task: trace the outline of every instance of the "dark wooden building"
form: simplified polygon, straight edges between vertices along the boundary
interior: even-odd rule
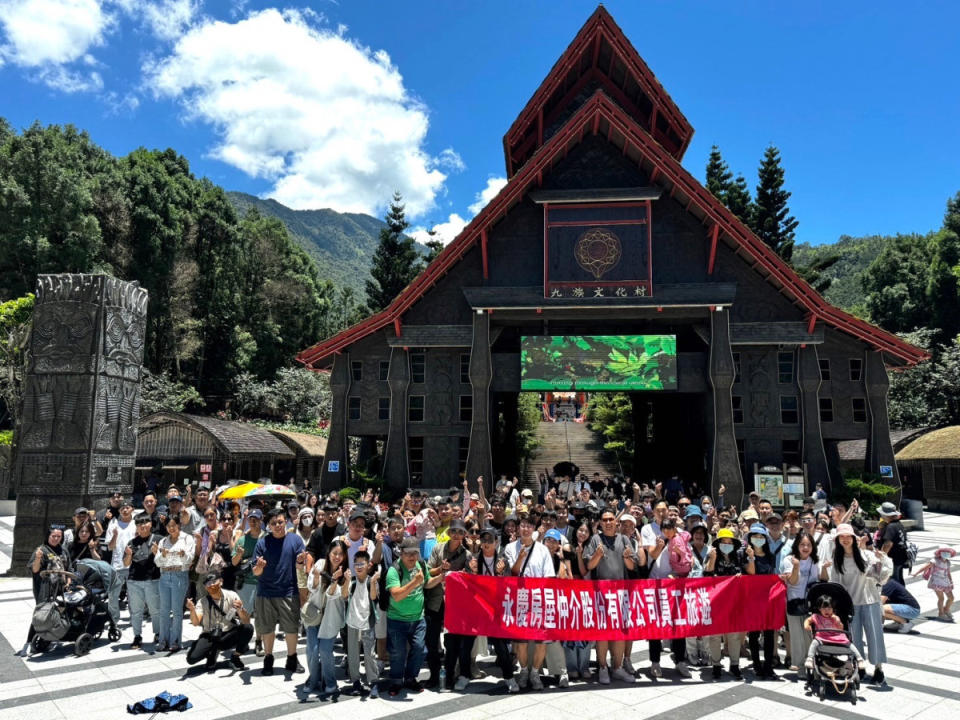
[[[503,137],[508,184],[385,310],[298,355],[308,368],[331,371],[333,414],[322,477],[324,489],[349,483],[349,438],[384,441],[382,473],[390,487],[450,486],[462,472],[470,479],[514,470],[513,440],[521,382],[520,351],[523,336],[594,335],[665,335],[676,339],[676,382],[668,389],[634,393],[634,423],[648,429],[636,450],[638,475],[661,478],[678,473],[714,489],[725,483],[730,501],[739,501],[748,467],[785,464],[805,466],[809,481],[838,482],[837,442],[861,438],[867,441],[865,469],[895,468],[887,417],[887,369],[910,365],[926,357],[922,351],[826,302],[680,165],[694,130],[603,6],[594,12]]]

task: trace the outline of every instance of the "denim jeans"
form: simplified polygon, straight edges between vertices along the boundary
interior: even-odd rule
[[[335,638],[319,638],[319,626],[306,627],[306,656],[309,675],[306,685],[311,689],[328,693],[334,692],[337,688],[336,669],[333,652]]]
[[[414,622],[401,621],[388,618],[388,625],[387,629],[390,646],[390,669],[389,676],[392,684],[399,684],[405,680],[415,680],[418,676],[424,659],[425,649],[426,621],[422,618]]]
[[[865,605],[855,605],[849,628],[854,646],[860,651],[861,655],[866,655],[872,665],[881,665],[887,661],[883,631],[883,622],[882,609],[879,603]],[[864,634],[866,634],[867,652],[864,652]]]
[[[120,621],[119,597],[124,584],[127,579],[129,573],[129,569],[125,568],[121,570],[114,570],[114,576],[108,592],[108,606],[110,614],[115,624]]]
[[[175,572],[162,572],[159,582],[160,602],[159,625],[160,644],[180,646],[182,635],[183,605],[189,581],[189,572],[183,571]]]
[[[160,634],[160,608],[159,579],[155,580],[140,581],[128,580],[127,584],[131,625],[134,636],[142,636],[142,625],[144,610],[148,610],[155,636]]]
[[[586,678],[590,673],[589,666],[589,662],[591,654],[592,643],[572,641],[574,642],[562,642],[568,674],[575,672]]]

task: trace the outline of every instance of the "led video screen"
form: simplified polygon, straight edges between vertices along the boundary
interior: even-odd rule
[[[521,341],[521,389],[525,391],[569,391],[578,390],[589,391],[676,390],[677,384],[676,335],[606,335],[602,336],[522,336]]]

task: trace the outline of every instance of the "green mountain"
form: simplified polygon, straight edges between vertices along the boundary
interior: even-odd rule
[[[827,300],[838,307],[849,310],[864,301],[860,280],[863,272],[894,239],[894,236],[877,236],[853,237],[843,234],[836,242],[813,246],[807,243],[798,244],[793,251],[793,265],[801,267],[834,254],[838,254],[840,258],[833,266],[824,271],[824,275],[834,280],[825,294]]]
[[[361,298],[365,296],[364,284],[368,277],[373,255],[378,244],[378,234],[385,224],[382,220],[368,215],[356,213],[340,213],[330,209],[306,210],[294,210],[270,199],[265,200],[246,193],[230,191],[227,195],[239,214],[243,215],[248,208],[255,208],[261,215],[275,217],[283,222],[294,239],[316,262],[322,276],[331,280],[337,285],[353,288]]]

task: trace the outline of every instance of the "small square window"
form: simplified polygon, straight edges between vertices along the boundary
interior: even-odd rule
[[[472,422],[472,395],[461,395],[459,399],[459,417],[461,422]]]
[[[819,364],[820,372],[822,381],[829,381],[831,378],[830,360],[827,358],[819,358]]]
[[[783,462],[789,466],[801,466],[802,459],[801,456],[801,445],[799,440],[782,440],[782,454]]]
[[[853,421],[856,423],[867,423],[867,410],[865,398],[852,398]]]
[[[423,422],[425,414],[425,396],[409,396],[408,417],[408,422]]]
[[[741,352],[732,352],[735,372],[734,384],[741,383]]]
[[[411,371],[411,382],[416,383],[425,383],[425,353],[421,352],[417,352],[410,355]]]
[[[424,453],[424,437],[409,437],[408,442],[408,460],[409,464],[411,485],[420,487],[423,483]]]
[[[860,382],[862,379],[862,359],[858,358],[851,358],[849,361],[849,378],[851,381]]]
[[[352,379],[354,382],[358,382],[362,381],[362,361],[351,361],[351,369]]]
[[[793,384],[793,352],[778,352],[778,382],[781,384]]]
[[[833,403],[832,398],[819,398],[819,413],[821,422],[833,422],[834,418],[833,409]]]
[[[798,424],[799,420],[798,405],[798,400],[797,396],[780,396],[781,424],[788,425],[793,425]]]
[[[390,397],[380,397],[378,400],[378,419],[382,421],[388,421],[390,418]]]
[[[470,355],[465,353],[466,354],[460,354],[460,380],[461,384],[469,384],[471,383],[469,375],[470,363]]]
[[[732,396],[733,416],[733,422],[736,424],[742,424],[744,421],[743,404],[743,400],[742,396]]]
[[[361,420],[361,399],[358,395],[349,397],[348,416],[350,420]]]
[[[384,382],[388,381],[389,365],[389,361],[379,361],[379,381]]]

